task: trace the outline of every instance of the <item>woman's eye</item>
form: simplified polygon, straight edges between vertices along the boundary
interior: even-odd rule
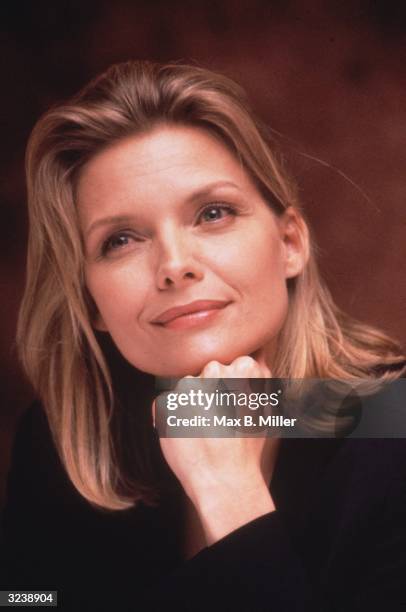
[[[235,210],[231,207],[227,205],[223,204],[211,204],[204,208],[199,215],[199,219],[205,222],[214,222],[220,220],[229,215],[236,215]]]
[[[113,253],[121,250],[125,248],[130,242],[135,240],[134,237],[124,232],[120,232],[111,236],[104,241],[101,248],[101,252],[102,256],[106,256]]]

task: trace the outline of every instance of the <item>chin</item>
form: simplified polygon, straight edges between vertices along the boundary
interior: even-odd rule
[[[174,356],[168,363],[156,364],[148,371],[157,377],[168,377],[181,378],[187,376],[193,376],[198,377],[206,365],[212,361],[217,361],[225,365],[229,365],[238,357],[251,354],[255,350],[250,347],[238,348],[230,350],[219,349],[210,351],[205,351],[203,355],[201,350],[198,356],[190,356],[187,360],[179,359],[179,356]]]
[[[148,368],[144,368],[143,371],[154,376],[159,377],[182,378],[186,376],[199,376],[201,372],[205,366],[211,359],[209,359],[203,363],[191,364],[190,361],[187,365],[185,364],[179,363],[175,365],[174,364],[170,364]]]

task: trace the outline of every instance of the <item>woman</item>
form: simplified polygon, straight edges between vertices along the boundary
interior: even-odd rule
[[[30,226],[27,284],[19,319],[18,340],[23,364],[42,402],[59,456],[73,486],[95,509],[81,501],[78,533],[93,532],[81,550],[69,513],[41,508],[34,520],[20,509],[36,506],[32,500],[18,498],[26,470],[18,460],[26,443],[21,433],[10,483],[10,501],[5,521],[6,533],[17,534],[23,523],[26,541],[45,540],[44,555],[20,550],[9,563],[36,575],[35,589],[59,585],[61,603],[80,610],[85,596],[93,598],[96,585],[105,585],[97,597],[98,607],[145,610],[164,605],[178,609],[232,608],[245,610],[358,609],[379,597],[400,601],[397,590],[405,562],[400,552],[406,533],[399,526],[399,541],[392,543],[393,532],[378,541],[383,565],[365,568],[371,552],[365,527],[352,531],[367,506],[375,513],[383,498],[397,501],[388,505],[394,530],[399,513],[403,479],[392,480],[376,500],[376,489],[351,482],[350,474],[361,480],[382,476],[406,454],[403,442],[382,445],[382,441],[291,440],[257,437],[222,439],[157,438],[152,423],[153,377],[249,378],[253,377],[332,378],[355,380],[380,376],[388,382],[400,376],[405,360],[396,344],[377,331],[352,320],[337,309],[318,275],[308,230],[291,181],[285,175],[269,147],[263,129],[253,117],[239,87],[226,78],[196,67],[131,62],[112,67],[66,104],[50,110],[36,125],[28,147],[27,162]],[[116,349],[131,367],[129,377],[138,377],[148,391],[144,397],[123,397],[126,389],[108,358]],[[379,445],[379,465],[364,458],[375,457]],[[70,536],[57,542],[65,528]],[[101,533],[109,540],[103,551]],[[116,604],[120,590],[127,594]],[[320,517],[327,524],[315,528]]]

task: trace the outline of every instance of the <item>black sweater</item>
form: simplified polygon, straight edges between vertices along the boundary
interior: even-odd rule
[[[270,488],[277,510],[251,521],[187,561],[182,560],[180,541],[183,516],[180,484],[168,477],[166,493],[156,508],[141,504],[134,509],[122,512],[105,512],[94,509],[75,491],[59,462],[42,410],[36,404],[23,418],[16,440],[8,486],[8,498],[3,517],[2,553],[5,567],[1,583],[1,589],[58,590],[59,609],[76,611],[89,610],[216,610],[288,612],[299,610],[323,611],[406,610],[406,439],[283,439],[281,445]]]

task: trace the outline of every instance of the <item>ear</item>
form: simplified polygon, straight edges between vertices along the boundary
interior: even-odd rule
[[[285,211],[280,219],[280,225],[281,237],[284,249],[284,255],[285,275],[286,279],[296,277],[302,272],[306,265],[309,257],[309,234],[307,226],[302,216],[299,211],[291,206]]]

